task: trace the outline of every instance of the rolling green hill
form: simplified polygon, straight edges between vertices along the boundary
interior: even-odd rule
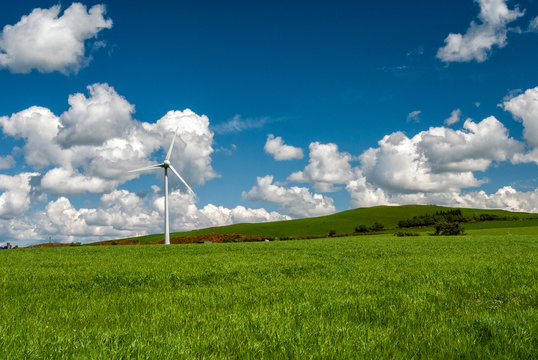
[[[246,223],[181,232],[171,233],[171,237],[191,236],[189,235],[239,233],[246,235],[262,235],[275,237],[294,236],[314,236],[327,235],[332,229],[338,234],[346,234],[353,233],[356,227],[360,225],[370,226],[376,221],[382,223],[386,229],[395,229],[398,225],[398,221],[428,214],[434,214],[439,211],[453,210],[458,208],[453,208],[431,205],[407,205],[403,206],[379,206],[353,209],[326,216],[265,223]],[[486,209],[469,209],[461,208],[462,214],[466,217],[472,217],[473,215],[490,214],[500,217],[508,217],[513,219],[501,221],[493,221],[468,224],[472,234],[477,233],[487,229],[493,233],[500,233],[493,229],[506,228],[529,228],[522,231],[527,234],[531,226],[538,230],[538,214]],[[137,239],[141,244],[161,240],[163,234],[154,234],[135,238],[123,239],[121,240]],[[432,228],[420,228],[418,232],[429,232]]]

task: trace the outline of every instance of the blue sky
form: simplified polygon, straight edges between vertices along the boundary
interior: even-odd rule
[[[537,1],[464,0],[447,2],[409,1],[296,1],[292,2],[212,1],[138,1],[82,2],[31,1],[2,3],[0,14],[0,133],[0,241],[24,244],[46,241],[89,241],[162,231],[162,174],[126,174],[127,170],[162,160],[176,128],[180,139],[171,160],[194,189],[198,198],[192,197],[174,179],[171,191],[171,229],[176,231],[248,221],[263,221],[321,215],[361,206],[416,203],[538,212],[538,50],[538,5]]]

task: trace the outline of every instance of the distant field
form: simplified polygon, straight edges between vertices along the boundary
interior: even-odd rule
[[[381,206],[353,209],[326,216],[275,222],[249,224],[239,224],[182,232],[171,233],[171,237],[208,234],[240,233],[246,235],[263,235],[276,237],[295,236],[314,236],[327,235],[332,229],[338,234],[352,234],[357,226],[362,225],[370,226],[376,221],[380,222],[386,227],[385,233],[393,233],[399,230],[390,230],[398,226],[398,221],[428,214],[433,214],[437,211],[445,211],[457,208],[452,208],[430,205],[406,205],[404,206]],[[518,220],[481,222],[472,224],[464,224],[465,228],[471,230],[488,229],[502,227],[527,227],[538,226],[538,214],[509,212],[502,210],[467,209],[461,208],[462,214],[467,217],[483,214],[492,214],[502,217],[518,217]],[[143,244],[163,240],[163,233],[131,238]],[[426,234],[433,232],[433,228],[429,227],[409,230]],[[506,233],[493,231],[492,233],[504,234]],[[523,235],[529,232],[522,231]],[[538,235],[538,231],[533,233]],[[472,231],[468,233],[476,233]]]
[[[330,359],[353,358],[482,358],[533,359],[538,351],[538,237],[534,235],[477,235],[454,237],[421,237],[369,236],[309,240],[249,243],[157,246],[73,247],[0,251],[0,359],[115,359],[138,358],[162,359],[185,358],[319,358]]]

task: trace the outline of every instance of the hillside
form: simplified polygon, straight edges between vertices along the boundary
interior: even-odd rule
[[[356,227],[360,225],[370,226],[376,221],[382,223],[387,230],[397,228],[399,220],[409,219],[415,216],[421,216],[437,212],[458,209],[432,205],[405,205],[403,206],[379,206],[353,209],[326,216],[265,223],[246,223],[181,232],[171,233],[171,238],[176,237],[207,234],[215,234],[238,233],[251,236],[256,235],[263,235],[275,237],[294,236],[314,236],[327,235],[332,229],[338,234],[346,234],[353,233]],[[512,228],[538,226],[538,214],[486,209],[471,209],[461,208],[462,214],[466,217],[478,216],[482,214],[491,214],[500,217],[509,217],[517,220],[498,221],[470,224],[469,229],[475,232],[484,228],[492,231],[499,228]],[[162,240],[162,234],[153,234],[134,238],[121,239],[122,242],[137,242],[142,244]],[[421,229],[422,233],[428,229]]]

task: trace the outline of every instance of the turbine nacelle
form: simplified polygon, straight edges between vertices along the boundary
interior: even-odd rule
[[[169,168],[171,165],[170,161],[167,159],[162,163],[162,167],[167,168]]]

